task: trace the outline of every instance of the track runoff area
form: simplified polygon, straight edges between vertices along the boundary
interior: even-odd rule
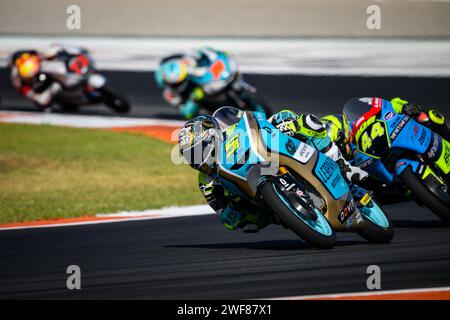
[[[273,227],[251,236],[224,231],[208,206],[175,207],[137,212],[107,213],[85,218],[30,222],[0,226],[0,244],[15,248],[15,255],[8,250],[0,255],[2,260],[11,263],[3,264],[0,297],[31,297],[35,298],[74,297],[74,292],[58,286],[55,282],[60,276],[57,270],[69,261],[83,260],[88,269],[84,272],[89,279],[77,296],[87,298],[122,298],[203,299],[207,298],[228,299],[266,298],[295,299],[450,299],[450,253],[448,229],[428,211],[412,203],[388,206],[386,210],[396,227],[396,235],[392,244],[385,246],[372,246],[353,235],[340,235],[337,249],[325,252],[310,249],[289,232]],[[91,39],[4,38],[0,41],[8,53],[26,42],[29,47],[43,48],[51,42],[67,42],[91,48],[100,69],[107,69],[106,74],[123,92],[131,92],[130,98],[135,107],[130,115],[117,118],[101,107],[81,109],[81,114],[69,115],[59,113],[45,114],[33,112],[29,105],[4,85],[6,70],[0,70],[3,100],[0,122],[45,124],[124,131],[137,131],[161,140],[174,142],[173,132],[184,123],[164,105],[152,83],[152,73],[160,56],[183,49],[206,45],[233,51],[248,81],[256,86],[276,110],[288,106],[299,111],[312,112],[320,115],[337,111],[348,97],[374,95],[388,98],[398,95],[426,105],[436,105],[448,116],[450,68],[445,58],[439,59],[450,47],[446,41],[369,41],[325,40],[288,41],[186,40]],[[366,286],[368,265],[379,265],[382,271],[382,290],[369,291]],[[110,267],[101,275],[102,257],[93,258],[92,254],[101,249],[111,251]],[[26,257],[46,266],[36,274],[26,267],[14,268]],[[53,245],[48,241],[73,241],[82,235],[86,238],[64,248]],[[148,266],[139,270],[129,264],[122,255],[131,252],[128,258]],[[61,258],[55,260],[45,257],[42,248],[46,247]],[[88,258],[81,258],[79,249],[85,246]],[[440,65],[428,63],[430,55],[435,56]],[[32,286],[18,280],[25,278],[37,282]],[[145,57],[132,60],[134,50]],[[257,270],[249,270],[248,265],[258,265]],[[134,234],[134,242],[123,234]],[[0,56],[0,66],[4,66],[4,56]],[[224,259],[222,255],[231,255],[234,259]],[[168,236],[167,230],[172,230],[175,236]],[[378,56],[390,56],[387,61]],[[163,269],[169,263],[171,271]],[[232,263],[234,270],[225,268]]]

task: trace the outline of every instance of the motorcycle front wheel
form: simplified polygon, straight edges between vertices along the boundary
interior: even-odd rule
[[[364,222],[362,229],[357,232],[359,235],[370,242],[379,244],[388,243],[393,239],[394,235],[394,228],[390,220],[380,207],[376,202],[372,200],[373,205],[371,208],[367,207],[360,209],[361,215]]]
[[[440,218],[450,224],[450,195],[448,190],[444,193],[438,189],[436,189],[437,194],[428,189],[420,179],[416,175],[410,167],[408,167],[401,173],[400,177],[404,184],[411,190],[418,202],[422,204],[431,210],[435,214]]]
[[[293,206],[278,188],[275,183],[268,181],[260,188],[260,192],[265,202],[282,222],[286,226],[312,246],[322,249],[331,249],[336,243],[336,233],[327,220],[319,210],[315,209],[315,211],[317,218],[314,220],[305,216],[296,209]]]
[[[103,98],[105,104],[112,109],[118,113],[127,113],[131,110],[131,106],[127,99],[123,96],[119,94],[113,92],[106,88],[103,88],[101,91]]]

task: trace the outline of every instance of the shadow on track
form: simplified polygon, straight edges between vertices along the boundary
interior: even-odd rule
[[[277,240],[275,241],[269,241],[230,243],[201,244],[193,244],[173,245],[163,246],[166,248],[191,248],[214,249],[240,249],[263,250],[276,250],[280,251],[301,250],[319,250],[314,248],[305,242],[298,240]],[[368,242],[364,240],[359,241],[338,241],[336,247],[351,246],[356,245],[367,244]],[[327,251],[325,250],[320,250],[321,251]]]
[[[396,220],[392,221],[394,225],[394,228],[416,228],[418,229],[433,228],[437,229],[448,228],[450,227],[450,225],[445,222],[446,221],[434,220],[423,221],[403,220]]]

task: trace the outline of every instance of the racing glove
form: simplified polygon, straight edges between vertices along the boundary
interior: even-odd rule
[[[403,106],[403,113],[412,117],[415,118],[417,117],[424,111],[420,106],[413,103],[408,103]]]
[[[180,105],[179,108],[180,112],[184,118],[189,119],[190,119],[194,116],[195,116],[199,108],[198,104],[195,102],[191,100],[189,100],[184,104]]]
[[[402,113],[419,120],[421,116],[426,115],[425,111],[426,110],[417,104],[403,100],[399,98],[395,98],[391,100],[392,105],[397,113]]]
[[[446,139],[450,139],[450,130],[447,126],[445,121],[445,117],[439,112],[433,109],[425,109],[413,103],[409,103],[405,100],[399,98],[395,98],[391,100],[391,102],[394,108],[397,113],[403,113],[412,117],[420,123],[429,127],[434,131]]]
[[[416,118],[424,112],[424,109],[420,106],[414,103],[410,102],[407,101],[400,98],[395,98],[391,100],[391,102],[396,112],[399,113],[405,114],[414,118]]]

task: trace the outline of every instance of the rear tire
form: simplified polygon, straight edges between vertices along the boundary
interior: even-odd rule
[[[445,203],[429,190],[417,177],[411,168],[407,167],[400,175],[401,180],[407,185],[418,200],[425,206],[431,210],[435,214],[440,218],[450,224],[450,203]]]
[[[330,235],[321,234],[310,227],[292,212],[294,209],[288,206],[280,197],[275,190],[276,186],[273,182],[266,182],[260,189],[261,194],[269,207],[274,211],[281,221],[295,233],[309,244],[320,249],[331,249],[336,243],[336,236],[335,232],[328,222],[325,217],[322,216],[325,222],[331,230]]]

